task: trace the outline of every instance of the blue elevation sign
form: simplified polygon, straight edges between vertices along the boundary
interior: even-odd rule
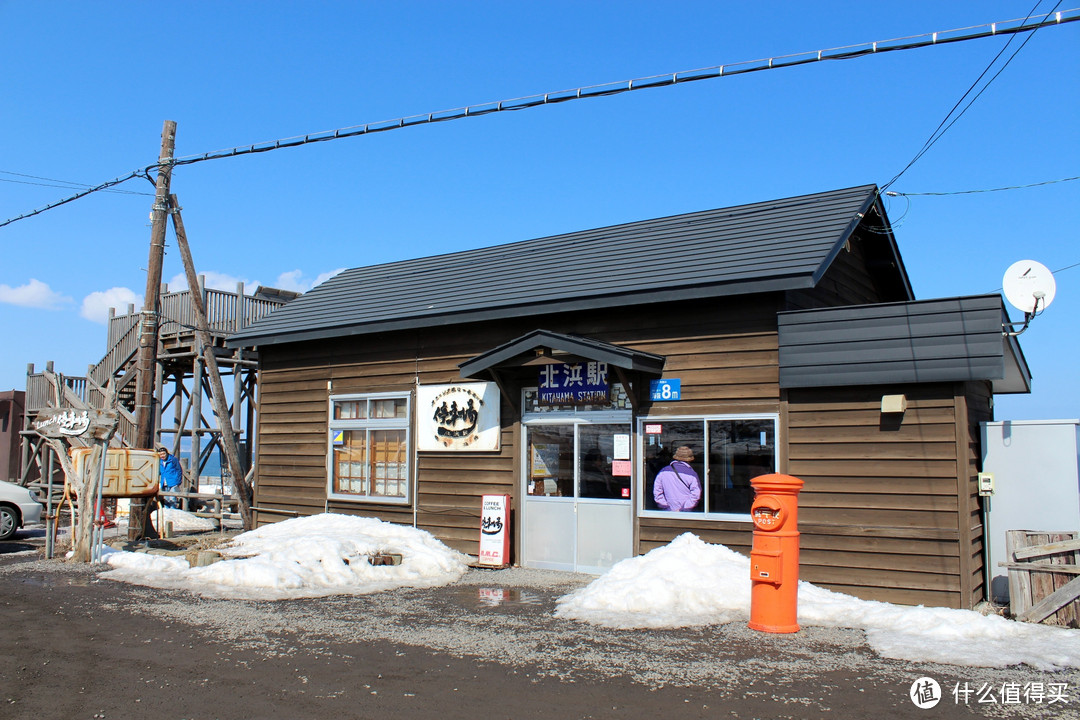
[[[670,379],[668,380],[651,380],[649,385],[651,401],[677,401],[681,399],[681,379]]]

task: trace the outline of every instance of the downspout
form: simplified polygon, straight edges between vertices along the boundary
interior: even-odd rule
[[[411,457],[412,476],[411,480],[412,484],[413,527],[418,528],[419,479],[418,462],[418,445],[416,435],[416,417],[418,417],[418,394],[420,383],[418,372],[418,357],[416,357],[417,365],[415,377],[415,390],[413,394],[414,400],[417,406],[410,421],[412,437],[411,447],[412,459]]]

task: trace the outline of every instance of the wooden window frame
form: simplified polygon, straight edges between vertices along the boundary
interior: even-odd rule
[[[779,468],[781,453],[781,430],[780,415],[776,413],[740,413],[736,414],[710,414],[667,416],[638,416],[636,427],[638,446],[636,467],[637,477],[637,497],[636,510],[639,517],[656,518],[678,518],[686,520],[700,520],[720,522],[751,522],[749,510],[745,513],[691,512],[680,512],[656,509],[646,509],[646,486],[648,480],[645,465],[646,424],[661,424],[671,422],[701,422],[704,442],[707,446],[709,423],[715,421],[769,421],[773,422],[774,467]],[[707,503],[709,466],[706,454],[702,477],[702,504]]]
[[[413,460],[412,415],[413,403],[412,394],[408,392],[358,393],[331,395],[328,402],[327,473],[326,493],[328,499],[332,500],[370,504],[408,505],[412,499]],[[378,459],[371,457],[371,434],[378,431],[398,431],[404,433],[404,445],[399,454],[403,459],[397,464],[404,463],[404,477],[396,480],[404,485],[404,495],[373,495],[374,485],[379,479],[373,469]],[[368,475],[365,479],[367,486],[365,494],[334,491],[337,468],[334,438],[337,433],[343,431],[365,433],[366,456],[364,462]],[[354,419],[335,419],[335,408],[338,403],[354,403],[360,401],[367,402],[369,409],[374,402],[382,400],[405,400],[405,413],[404,417],[382,418],[370,418],[370,411],[365,413],[366,417]]]

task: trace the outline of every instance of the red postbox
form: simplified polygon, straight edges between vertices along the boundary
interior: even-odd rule
[[[796,477],[780,474],[768,474],[751,479],[756,496],[751,508],[754,530],[751,558],[751,607],[749,627],[760,631],[778,633],[798,632],[797,614],[799,563],[799,533],[797,527],[798,494],[804,483]]]

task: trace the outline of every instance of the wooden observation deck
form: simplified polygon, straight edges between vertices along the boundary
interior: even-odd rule
[[[195,329],[195,313],[190,289],[172,293],[163,285],[160,296],[160,318],[154,389],[154,417],[155,439],[179,457],[182,450],[191,460],[186,470],[187,484],[194,486],[215,449],[221,450],[222,431],[209,403],[209,384]],[[139,327],[142,314],[129,304],[126,313],[118,315],[110,310],[105,354],[99,363],[90,365],[85,376],[70,376],[57,373],[49,361],[44,372],[36,372],[32,364],[28,366],[19,481],[23,484],[59,472],[59,464],[50,456],[51,450],[29,427],[37,412],[49,408],[102,408],[107,384],[113,380],[119,399],[120,425],[112,444],[118,447],[130,447],[135,437],[134,410]],[[241,283],[234,292],[208,289],[200,276],[200,287],[214,350],[231,413],[231,430],[236,438],[246,470],[251,464],[257,382],[257,354],[251,350],[225,348],[224,338],[267,315],[299,294],[260,286],[253,294],[247,296]]]

